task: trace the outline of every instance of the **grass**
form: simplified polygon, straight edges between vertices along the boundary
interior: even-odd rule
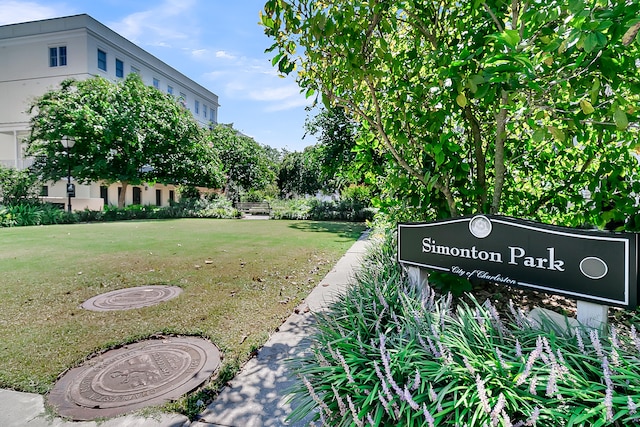
[[[251,351],[261,346],[358,237],[365,227],[357,224],[278,221],[258,221],[182,219],[12,228],[0,230],[0,387],[43,394],[50,390],[58,376],[96,353],[126,343],[163,334],[195,335],[209,338],[222,350],[227,373],[248,358]],[[95,312],[81,309],[82,302],[96,295],[117,289],[154,284],[179,285],[184,291],[179,297],[152,307],[114,312]]]

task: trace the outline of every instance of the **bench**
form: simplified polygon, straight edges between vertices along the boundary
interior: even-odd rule
[[[236,202],[234,207],[239,211],[246,214],[270,214],[271,210],[270,206],[268,202]]]

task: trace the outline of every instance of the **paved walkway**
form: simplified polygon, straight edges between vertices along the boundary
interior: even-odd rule
[[[354,271],[359,267],[361,258],[366,251],[369,242],[365,233],[347,252],[315,288],[300,307],[299,314],[293,313],[270,338],[255,358],[251,359],[242,370],[207,408],[201,414],[199,420],[191,422],[185,416],[176,414],[158,414],[142,416],[130,415],[99,422],[69,422],[46,413],[43,396],[0,389],[0,426],[5,427],[214,427],[256,427],[301,426],[306,423],[287,424],[285,420],[292,409],[286,401],[287,392],[295,381],[285,362],[288,358],[302,354],[310,348],[308,337],[313,331],[313,313],[321,310],[333,299],[342,292],[352,279]]]

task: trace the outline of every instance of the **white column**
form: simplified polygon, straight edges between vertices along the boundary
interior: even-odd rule
[[[15,153],[15,165],[16,169],[20,169],[19,170],[23,168],[22,164],[21,153],[21,144],[19,143],[16,130],[13,130],[14,147]]]

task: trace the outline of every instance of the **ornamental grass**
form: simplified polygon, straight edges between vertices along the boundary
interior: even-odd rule
[[[467,302],[437,295],[429,289],[420,292],[410,285],[395,259],[394,245],[388,241],[375,246],[368,255],[354,285],[326,311],[317,315],[317,329],[311,350],[304,356],[291,362],[300,380],[291,396],[293,408],[292,420],[310,419],[318,426],[453,426],[457,427],[512,426],[621,426],[640,425],[637,407],[640,402],[640,342],[634,326],[624,332],[612,325],[606,333],[595,329],[577,328],[563,333],[549,322],[532,322],[519,308],[512,305],[509,313],[499,313],[489,302],[481,303],[469,295]]]

